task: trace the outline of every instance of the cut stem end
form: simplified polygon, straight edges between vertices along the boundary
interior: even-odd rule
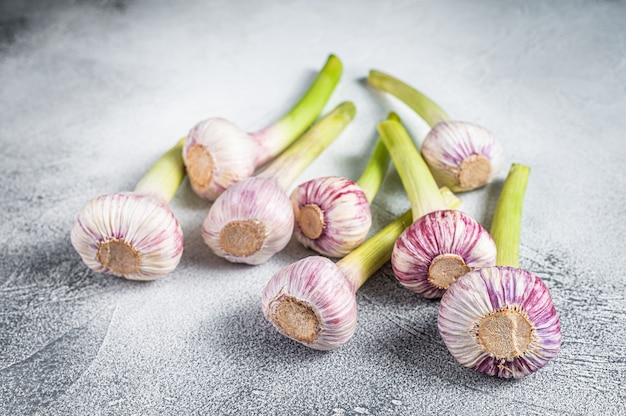
[[[232,221],[225,225],[220,232],[219,237],[220,244],[224,251],[234,256],[241,257],[247,257],[256,253],[261,249],[265,241],[266,231],[263,222],[256,220],[246,219]]]
[[[134,274],[139,270],[141,262],[139,252],[123,239],[112,238],[99,243],[96,258],[103,266],[118,274],[123,275]]]
[[[270,317],[272,322],[283,331],[286,336],[303,343],[313,343],[318,337],[321,328],[320,319],[311,306],[304,302],[290,296],[284,296],[279,303]]]
[[[454,254],[447,253],[439,255],[433,259],[429,267],[428,274],[428,280],[431,284],[439,289],[446,289],[461,276],[471,270],[467,265],[461,256]]]
[[[478,339],[483,348],[498,359],[510,361],[516,357],[524,354],[528,349],[532,339],[533,327],[526,315],[515,310],[505,309],[490,314],[481,319],[478,328]]]
[[[324,218],[324,213],[320,207],[316,204],[308,204],[301,208],[297,219],[296,219],[301,230],[305,236],[313,240],[319,238],[322,234],[326,225]]]

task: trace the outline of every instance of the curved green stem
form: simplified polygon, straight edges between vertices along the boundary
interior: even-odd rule
[[[523,201],[530,171],[530,167],[520,164],[513,163],[511,167],[504,184],[495,209],[491,226],[490,233],[496,245],[497,250],[496,265],[501,266],[509,266],[519,268],[519,251],[521,227]]]
[[[408,134],[401,124],[395,121],[383,121],[378,124],[378,129],[394,163],[408,196],[412,209],[414,220],[432,211],[446,209],[447,205],[427,165]]]
[[[375,70],[371,70],[368,77],[368,83],[376,88],[389,93],[395,96],[401,100],[411,108],[431,127],[443,121],[451,119],[440,106],[416,89],[390,75]]]
[[[277,122],[258,132],[251,134],[259,147],[255,166],[260,166],[280,153],[304,132],[315,120],[323,109],[342,75],[343,67],[339,58],[331,54],[307,91],[295,105],[281,118]]]
[[[292,145],[274,160],[258,177],[271,177],[276,179],[282,188],[286,190],[313,160],[334,141],[348,124],[352,121],[356,113],[356,108],[352,102],[347,101],[340,104],[333,110],[317,122]]]
[[[362,190],[370,203],[372,202],[379,190],[389,168],[390,156],[388,151],[381,138],[378,138],[375,147],[365,168],[361,176],[356,182]],[[388,116],[387,120],[394,120],[399,122],[401,120],[396,113],[390,112]]]
[[[395,242],[402,233],[412,222],[412,212],[408,210],[339,261],[336,264],[342,271],[346,277],[351,283],[354,291],[363,285],[367,279],[391,259],[391,256]]]
[[[183,146],[186,138],[182,138],[176,145],[158,159],[157,161],[141,179],[137,184],[134,191],[138,193],[155,194],[161,197],[169,203],[182,183],[186,173],[182,153]]]

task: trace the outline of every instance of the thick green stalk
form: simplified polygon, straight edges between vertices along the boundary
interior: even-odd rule
[[[183,146],[186,138],[182,138],[176,145],[158,159],[158,160],[140,180],[137,184],[134,191],[138,193],[155,194],[165,199],[168,203],[174,196],[186,174],[182,153]]]
[[[412,215],[411,210],[408,210],[343,258],[336,263],[350,282],[355,292],[372,275],[386,263],[390,260],[395,242],[402,233],[412,222]]]
[[[275,123],[256,133],[251,134],[259,146],[259,150],[257,154],[256,166],[260,166],[277,155],[299,137],[315,120],[323,109],[341,77],[343,69],[340,59],[334,55],[330,55],[325,64],[307,91],[295,105],[281,118]]]
[[[390,75],[375,70],[371,70],[368,77],[368,83],[376,88],[389,93],[401,100],[411,108],[431,127],[443,121],[449,120],[450,117],[436,103],[414,88]]]
[[[298,176],[316,159],[333,141],[353,119],[356,113],[356,108],[352,102],[347,101],[340,104],[333,110],[321,119],[306,132],[292,145],[280,155],[261,173],[257,176],[264,177],[271,177],[277,180],[283,189],[288,189]]]
[[[378,138],[375,147],[365,168],[361,176],[356,182],[362,190],[370,203],[372,202],[379,190],[389,168],[390,156],[388,151],[381,138]],[[391,112],[386,120],[394,120],[399,122],[400,120],[396,113]]]
[[[496,245],[497,250],[496,265],[501,266],[509,266],[519,268],[519,251],[521,227],[523,201],[530,171],[530,167],[520,164],[513,163],[511,167],[504,184],[495,209],[491,226],[490,233]]]
[[[411,205],[414,220],[432,211],[447,209],[447,205],[427,165],[408,134],[401,124],[395,121],[383,121],[378,124],[378,130],[389,152],[403,184]]]

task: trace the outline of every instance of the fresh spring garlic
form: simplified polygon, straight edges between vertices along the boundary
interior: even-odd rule
[[[294,213],[286,190],[303,170],[338,136],[354,117],[356,110],[352,102],[344,102],[317,122],[299,139],[279,156],[259,175],[241,181],[231,187],[218,197],[211,207],[202,227],[202,235],[205,242],[215,254],[232,262],[256,265],[266,261],[286,246],[293,232],[294,220]]]
[[[363,283],[390,259],[393,244],[395,240],[411,221],[412,213],[408,211],[336,263],[325,257],[313,256],[305,258],[281,269],[271,277],[262,294],[262,310],[267,320],[272,323],[278,332],[308,347],[319,350],[332,350],[344,345],[354,334],[357,321],[357,314],[355,293]]]
[[[543,367],[559,353],[561,341],[560,322],[547,286],[539,277],[530,272],[519,269],[519,240],[523,200],[530,168],[519,164],[513,164],[509,172],[496,207],[492,223],[491,231],[498,249],[497,266],[472,271],[458,279],[443,296],[439,307],[438,326],[442,338],[454,358],[463,365],[483,373],[504,378],[522,378]]]
[[[384,121],[379,124],[378,129],[395,165],[408,196],[412,209],[414,221],[397,240],[394,247],[391,260],[394,273],[399,282],[409,289],[427,298],[439,298],[454,281],[470,270],[495,265],[496,249],[494,241],[489,234],[478,222],[462,212],[448,209],[431,173],[406,131],[399,122],[391,121]]]
[[[116,275],[131,280],[153,280],[164,277],[175,269],[181,259],[183,248],[183,234],[178,222],[168,205],[183,179],[185,174],[181,153],[184,138],[179,143],[163,155],[140,181],[133,192],[125,192],[100,196],[89,201],[79,213],[71,231],[71,242],[86,265],[94,271]]]
[[[388,169],[390,160],[389,153],[379,138],[359,181],[355,182],[346,178],[331,176],[312,179],[297,186],[292,192],[290,197],[294,212],[295,220],[294,235],[299,242],[323,255],[331,257],[343,257],[361,244],[366,238],[372,223],[370,205],[381,185]],[[395,113],[390,113],[388,119],[400,120]]]
[[[492,180],[498,172],[503,162],[503,148],[493,133],[477,125],[466,122],[450,120],[449,116],[435,103],[416,89],[389,75],[372,69],[369,74],[368,80],[369,84],[380,90],[385,91],[395,96],[404,102],[410,107],[432,128],[424,140],[421,149],[423,157],[430,168],[435,179],[441,186],[446,186],[454,192],[466,191],[481,187]]]
[[[184,161],[192,188],[202,198],[213,201],[230,186],[252,175],[255,169],[272,159],[281,152],[307,129],[319,115],[330,97],[342,74],[342,62],[334,55],[330,55],[325,64],[307,91],[289,112],[272,125],[255,133],[246,133],[229,121],[218,117],[202,121],[192,128],[188,135],[183,151]]]

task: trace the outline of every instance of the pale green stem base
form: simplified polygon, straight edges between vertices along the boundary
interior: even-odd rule
[[[356,182],[364,193],[369,203],[371,204],[379,190],[389,168],[390,160],[390,156],[386,147],[381,138],[378,138],[375,147],[369,160],[361,176]],[[396,113],[391,112],[386,120],[394,120],[399,122],[400,120]]]
[[[368,278],[390,260],[395,242],[402,233],[412,222],[412,212],[409,210],[389,224],[343,258],[336,263],[351,284],[355,292],[366,282]]]
[[[430,212],[446,209],[447,205],[427,165],[408,134],[402,125],[395,121],[381,121],[378,126],[379,132],[389,152],[406,191],[412,208],[414,220]]]
[[[530,171],[530,167],[520,164],[513,163],[511,167],[504,184],[495,209],[491,226],[490,233],[496,245],[497,250],[496,265],[501,266],[509,266],[519,268],[519,251],[521,228],[523,201]]]
[[[159,159],[140,180],[137,184],[134,191],[138,193],[151,194],[159,196],[169,203],[182,183],[186,173],[182,153],[183,146],[186,138],[182,138],[178,143],[162,156]]]
[[[316,123],[299,139],[279,156],[262,172],[257,176],[274,178],[283,189],[287,190],[295,180],[339,135],[355,116],[356,108],[352,102],[343,102]]]
[[[368,77],[368,83],[378,89],[389,93],[401,100],[411,108],[431,127],[443,121],[451,119],[436,103],[414,88],[390,75],[375,70],[371,70]]]
[[[259,147],[255,163],[257,168],[275,157],[300,136],[315,120],[323,109],[339,81],[342,75],[343,67],[339,58],[334,55],[330,55],[325,64],[307,91],[297,103],[280,119],[275,123],[262,130],[251,135]]]

